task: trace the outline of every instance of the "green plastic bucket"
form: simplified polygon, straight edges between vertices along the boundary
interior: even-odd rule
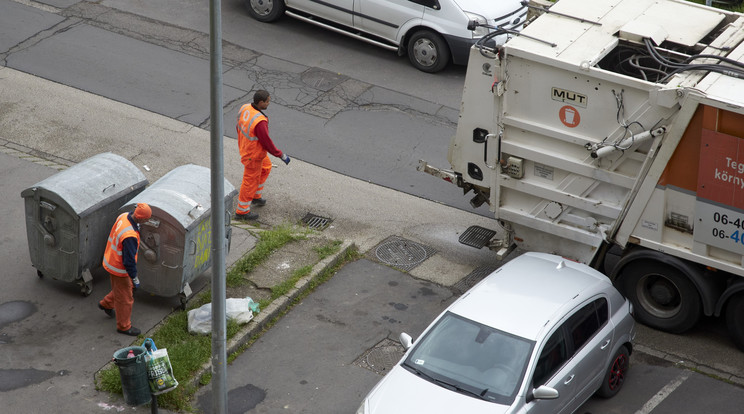
[[[117,350],[113,356],[113,362],[118,366],[120,374],[124,399],[126,403],[131,406],[138,406],[150,402],[152,398],[147,373],[147,366],[145,358],[147,350],[141,346],[133,346]],[[133,351],[134,357],[126,358],[130,350]]]

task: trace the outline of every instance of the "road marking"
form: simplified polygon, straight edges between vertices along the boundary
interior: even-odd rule
[[[686,380],[691,375],[691,371],[684,371],[676,378],[671,382],[664,387],[655,395],[639,410],[634,414],[648,414],[652,411],[666,398]]]
[[[59,14],[61,9],[48,5],[34,1],[28,0],[11,0],[17,3],[36,8],[43,11]]]

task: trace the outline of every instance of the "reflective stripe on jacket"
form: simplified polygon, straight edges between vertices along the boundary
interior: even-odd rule
[[[103,266],[110,274],[123,277],[129,276],[123,262],[123,252],[122,243],[124,239],[131,237],[136,238],[139,247],[140,236],[139,232],[133,227],[128,218],[128,213],[122,213],[117,219],[109,235],[103,259]],[[135,253],[135,262],[137,259],[137,253]]]
[[[242,106],[239,113],[237,127],[239,148],[241,156],[241,162],[245,165],[250,161],[261,162],[266,155],[266,151],[259,141],[255,131],[255,127],[259,122],[264,121],[268,122],[268,118],[259,110],[255,108],[250,103]]]

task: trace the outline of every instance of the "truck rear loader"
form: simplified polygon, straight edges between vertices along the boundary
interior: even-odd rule
[[[729,333],[739,348],[744,349],[744,15],[679,0],[561,0],[549,6],[529,6],[539,14],[501,46],[490,46],[487,38],[471,49],[457,130],[447,153],[452,169],[441,169],[421,161],[418,169],[452,182],[473,195],[472,206],[488,203],[501,229],[469,228],[502,258],[515,248],[547,252],[592,265],[609,276],[621,292],[632,301],[637,321],[666,332],[681,333],[693,327],[703,314],[725,317]]]

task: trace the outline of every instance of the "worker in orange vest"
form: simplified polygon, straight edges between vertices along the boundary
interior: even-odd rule
[[[240,109],[237,122],[238,145],[244,170],[235,217],[238,220],[255,220],[259,217],[257,213],[251,211],[252,206],[260,207],[266,205],[266,200],[262,198],[262,192],[272,166],[267,152],[288,164],[290,160],[289,156],[276,148],[268,133],[268,117],[262,112],[268,108],[270,101],[270,93],[265,90],[257,90],[254,95],[252,104],[245,104]]]
[[[103,267],[110,274],[111,290],[99,303],[98,307],[110,317],[116,316],[117,332],[132,336],[137,336],[142,332],[137,328],[133,327],[131,323],[131,314],[134,301],[133,296],[133,291],[139,288],[140,282],[137,275],[137,255],[140,239],[140,225],[150,219],[152,214],[151,207],[145,203],[138,203],[133,212],[120,214],[110,231],[103,259]]]

